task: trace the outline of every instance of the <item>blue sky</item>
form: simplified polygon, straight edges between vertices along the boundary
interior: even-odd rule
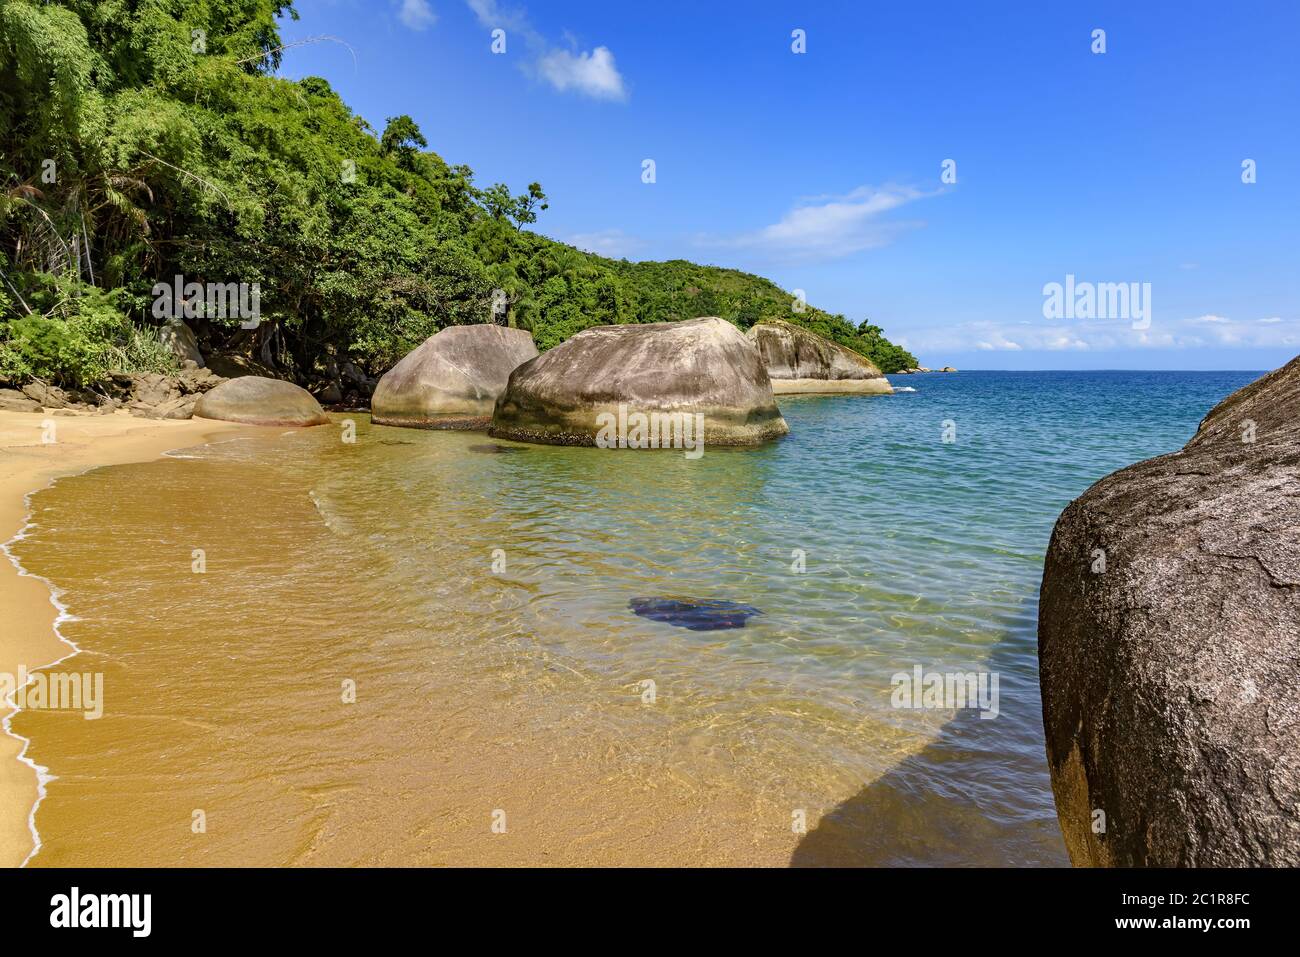
[[[633,3],[508,0],[298,0],[300,20],[283,25],[286,42],[324,35],[340,38],[286,50],[281,74],[326,76],[353,109],[381,129],[386,117],[409,112],[444,159],[473,167],[478,184],[541,182],[551,199],[537,231],[598,252],[635,259],[684,258],[761,273],[856,322],[869,317],[929,365],[987,368],[1264,369],[1300,355],[1300,3],[1135,3]],[[1044,315],[1044,286],[1071,276],[1079,283],[1150,283],[1150,323],[1134,317],[1052,320]],[[505,29],[506,53],[491,52],[493,28]],[[806,31],[806,53],[792,52],[795,29]],[[955,161],[956,182],[941,181],[944,160]],[[641,182],[645,159],[655,162],[655,183]],[[1255,183],[1241,181],[1247,159],[1255,161]],[[1105,53],[1093,53],[1096,29],[1105,30]]]

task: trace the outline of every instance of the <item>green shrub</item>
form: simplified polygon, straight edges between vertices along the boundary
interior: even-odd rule
[[[110,370],[168,372],[177,370],[177,362],[155,333],[137,328],[121,310],[122,290],[102,290],[87,286],[78,290],[63,280],[41,275],[30,293],[30,303],[37,312],[11,319],[0,328],[0,376],[13,380],[38,378],[75,389],[102,378]]]
[[[111,355],[109,368],[128,372],[150,372],[164,374],[172,374],[179,371],[179,359],[161,340],[158,330],[151,328],[138,326],[128,322],[126,331],[120,345],[115,343],[111,346]]]
[[[41,315],[28,315],[8,323],[7,340],[0,347],[0,370],[6,377],[19,380],[34,377],[50,380],[65,385],[78,386],[99,376],[106,368],[103,361],[103,343],[90,340],[65,320]]]

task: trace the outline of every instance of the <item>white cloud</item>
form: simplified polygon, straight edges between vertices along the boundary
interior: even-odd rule
[[[888,185],[880,187],[863,186],[841,196],[822,196],[806,199],[785,214],[779,221],[753,232],[730,238],[699,237],[700,244],[753,250],[769,258],[791,262],[824,261],[887,245],[904,229],[918,224],[881,221],[882,215],[914,201],[934,194],[912,188]]]
[[[605,46],[598,46],[589,52],[580,50],[577,40],[566,32],[565,37],[570,49],[550,43],[533,27],[524,8],[505,8],[495,0],[467,0],[468,5],[482,26],[490,30],[500,28],[507,31],[507,44],[513,35],[520,37],[535,58],[528,68],[560,92],[574,92],[597,99],[611,101],[626,101],[627,95],[624,80],[616,65],[613,53]]]
[[[575,54],[566,50],[556,49],[542,57],[538,63],[538,71],[552,86],[561,91],[574,90],[594,98],[620,101],[627,98],[623,80],[616,66],[613,54],[605,46],[599,46],[589,53],[581,51]]]
[[[985,339],[980,340],[977,344],[977,348],[984,351],[1020,351],[1024,348],[1017,342],[1008,338],[1000,332],[995,330]]]
[[[1216,315],[1201,316],[1174,320],[1154,319],[1149,330],[1134,329],[1130,322],[1120,320],[989,322],[983,321],[908,331],[908,349],[915,353],[950,353],[968,351],[1085,351],[1164,350],[1219,348],[1300,348],[1300,318],[1288,319],[1273,317],[1249,320],[1238,320]]]
[[[505,9],[494,0],[467,0],[468,5],[481,25],[489,29],[500,28],[536,36],[535,32],[528,23],[526,12],[522,9]]]
[[[421,31],[433,25],[437,19],[436,15],[427,0],[402,0],[398,16],[402,23],[411,29]]]
[[[607,229],[593,232],[569,235],[564,241],[583,250],[611,258],[630,258],[646,246],[644,242],[617,229]]]

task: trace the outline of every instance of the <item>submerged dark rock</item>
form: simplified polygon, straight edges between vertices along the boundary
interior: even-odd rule
[[[468,447],[469,451],[484,454],[498,454],[522,452],[527,451],[527,448],[522,446],[509,446],[491,443],[477,444]]]
[[[1056,525],[1045,562],[1039,614],[1039,653],[1046,746],[1063,837],[1076,866],[1300,866],[1300,577],[1300,358],[1227,397],[1208,414],[1183,450],[1134,465],[1104,478],[1066,508]]]
[[[704,631],[743,628],[750,617],[763,614],[760,610],[750,605],[722,599],[709,599],[635,598],[629,601],[629,608],[638,616],[694,631]]]

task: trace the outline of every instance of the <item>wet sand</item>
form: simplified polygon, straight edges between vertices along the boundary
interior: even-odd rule
[[[167,451],[192,446],[249,429],[243,426],[201,419],[183,420],[147,420],[121,412],[110,415],[55,415],[0,411],[0,541],[8,542],[25,526],[28,514],[26,496],[57,479],[103,466],[148,461]],[[64,657],[70,649],[53,630],[57,612],[45,583],[37,578],[21,575],[6,554],[0,561],[0,606],[4,611],[4,626],[0,633],[0,671],[16,675],[21,665],[30,670]],[[32,768],[18,760],[24,742],[8,734],[0,735],[0,866],[18,866],[34,847],[28,819],[37,795],[37,778]],[[44,442],[46,421],[53,423],[55,443]],[[13,712],[6,706],[3,715]]]

